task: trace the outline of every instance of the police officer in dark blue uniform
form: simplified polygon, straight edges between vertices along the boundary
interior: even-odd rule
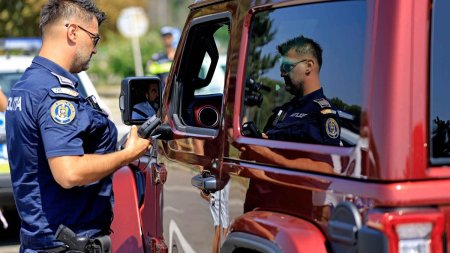
[[[42,10],[40,24],[43,44],[39,56],[35,57],[31,65],[25,72],[19,82],[14,85],[9,98],[6,115],[6,127],[9,158],[14,195],[22,223],[20,235],[21,241],[21,252],[66,252],[63,243],[55,239],[55,233],[61,224],[70,228],[79,236],[95,237],[109,234],[112,217],[112,181],[111,174],[121,166],[127,164],[143,154],[150,147],[150,141],[138,138],[136,126],[132,128],[128,142],[123,150],[114,152],[117,138],[117,131],[114,125],[94,102],[85,98],[77,90],[78,80],[73,74],[87,69],[92,55],[96,53],[96,45],[100,37],[98,33],[99,26],[104,19],[104,13],[97,8],[92,0],[49,0]]]
[[[159,89],[158,84],[154,83],[150,83],[144,93],[145,96],[145,100],[141,102],[136,104],[133,106],[132,115],[132,119],[135,120],[143,120],[147,119],[156,114],[156,112],[158,109],[160,103],[159,102]]]
[[[336,146],[340,146],[340,136],[339,117],[336,111],[325,96],[321,87],[319,74],[322,63],[322,50],[319,44],[309,38],[299,36],[280,44],[277,48],[282,57],[280,69],[281,75],[284,79],[287,91],[295,96],[292,100],[274,109],[264,129],[263,137],[275,140],[292,141],[304,143],[321,144]],[[259,179],[263,175],[250,179],[244,206],[244,212],[250,211],[259,208],[275,209],[280,206],[289,207],[295,211],[297,203],[306,203],[306,206],[311,206],[313,196],[311,190],[301,189],[296,189],[296,194],[290,198],[280,198],[279,196],[289,195],[293,192],[290,185],[277,182],[275,174],[263,180]],[[241,157],[250,160],[255,160],[262,163],[275,164],[284,168],[300,169],[325,173],[334,173],[331,156],[326,155],[307,153],[303,156],[301,152],[284,149],[272,149],[264,146],[254,145],[245,145],[241,150]],[[298,209],[296,210],[309,217],[314,210]]]
[[[176,49],[179,41],[180,33],[179,29],[169,26],[165,26],[160,29],[160,33],[164,48],[164,52],[159,52],[154,54],[151,59],[147,63],[146,71],[150,75],[154,75],[158,76],[164,85],[167,81],[167,78],[174,58]]]
[[[263,131],[262,137],[270,139],[337,146],[340,146],[340,131],[338,114],[325,96],[321,87],[319,74],[322,63],[322,50],[319,44],[311,39],[303,36],[299,36],[280,44],[277,48],[282,57],[280,71],[286,85],[285,89],[295,97],[281,106],[274,109]],[[311,158],[299,157],[295,151],[292,157],[285,150],[279,151],[262,146],[254,145],[239,146],[242,158],[267,163],[277,164],[285,167],[312,170],[333,173],[330,159],[321,157]]]
[[[280,68],[281,74],[285,81],[287,91],[294,95],[294,99],[279,107],[275,108],[264,130],[269,139],[296,141],[299,142],[331,145],[340,146],[340,137],[339,118],[337,112],[331,105],[325,96],[321,87],[319,73],[322,63],[322,50],[319,44],[312,40],[303,36],[300,36],[287,41],[277,47],[279,53],[283,56]]]

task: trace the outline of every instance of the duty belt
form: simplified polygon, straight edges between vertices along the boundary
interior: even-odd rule
[[[78,237],[72,230],[65,226],[61,224],[58,229],[56,233],[56,239],[62,241],[66,245],[63,250],[57,251],[42,251],[48,253],[60,252],[71,253],[111,253],[111,241],[109,236],[105,235],[106,236],[97,237],[92,239],[85,237]],[[56,250],[56,248],[50,250]]]

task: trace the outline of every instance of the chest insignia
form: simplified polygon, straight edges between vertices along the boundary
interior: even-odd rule
[[[68,124],[73,121],[76,115],[76,111],[74,105],[70,102],[66,100],[58,100],[52,104],[51,108],[50,109],[52,120],[59,124]]]
[[[51,74],[58,78],[59,82],[62,86],[69,86],[73,88],[75,88],[75,86],[73,82],[69,79],[63,76],[57,74],[53,72],[51,72]]]
[[[331,106],[330,104],[326,99],[322,98],[320,99],[312,100],[316,103],[322,108],[330,108]]]
[[[338,138],[339,136],[339,126],[336,120],[332,118],[328,118],[325,125],[327,135],[331,138],[334,139]]]
[[[65,94],[70,96],[75,97],[79,95],[79,93],[74,90],[67,88],[62,87],[60,88],[52,88],[51,90],[56,94]]]

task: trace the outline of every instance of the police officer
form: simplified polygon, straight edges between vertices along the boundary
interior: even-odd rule
[[[319,44],[309,38],[303,36],[299,36],[277,46],[277,48],[282,57],[280,69],[281,75],[284,79],[286,85],[285,89],[295,97],[292,100],[279,107],[275,108],[264,129],[264,131],[269,139],[283,140],[339,146],[340,142],[340,132],[338,115],[336,111],[325,96],[321,87],[319,74],[322,63],[322,50]]]
[[[159,88],[157,83],[150,83],[147,88],[145,92],[145,101],[143,101],[134,105],[132,112],[132,119],[135,120],[144,120],[156,114],[157,109],[158,111],[159,103]]]
[[[174,57],[177,45],[179,40],[180,32],[176,27],[165,26],[160,29],[160,34],[163,44],[164,48],[164,52],[161,52],[154,54],[147,64],[147,71],[149,75],[157,75],[165,85],[166,81]]]
[[[282,57],[280,68],[281,75],[284,79],[286,90],[295,97],[281,106],[274,109],[263,131],[263,137],[271,139],[337,146],[340,146],[340,136],[339,117],[336,111],[325,96],[321,87],[319,74],[322,63],[322,50],[319,44],[311,39],[303,36],[298,36],[277,46],[278,50]],[[290,155],[284,150],[280,151],[257,145],[245,145],[238,147],[241,151],[241,159],[256,160],[263,163],[277,164],[284,167],[332,173],[333,169],[329,157],[299,157],[297,153]]]
[[[319,74],[322,63],[322,50],[319,44],[311,39],[303,36],[299,36],[280,44],[277,48],[282,57],[280,69],[281,75],[284,79],[287,91],[294,95],[293,99],[279,107],[275,108],[264,129],[264,137],[269,139],[338,146],[340,145],[340,137],[339,118],[337,112],[324,95],[320,81]],[[255,171],[255,177],[250,180],[243,211],[247,212],[259,208],[273,209],[279,206],[289,206],[293,203],[305,203],[312,202],[313,195],[310,190],[298,189],[296,194],[290,198],[279,198],[279,196],[287,196],[292,193],[292,185],[280,183],[275,176],[267,176],[264,171]],[[318,154],[309,154],[303,157],[299,151],[291,151],[284,149],[272,149],[268,147],[255,145],[247,145],[240,147],[242,158],[275,165],[287,168],[308,170],[323,173],[334,173],[331,156]],[[307,216],[311,214],[312,210],[303,209],[297,211]],[[269,199],[275,201],[265,201]]]
[[[121,166],[125,165],[145,153],[150,145],[149,141],[138,137],[136,126],[132,127],[128,142],[123,150],[114,152],[117,138],[117,131],[114,125],[94,102],[89,103],[77,90],[78,80],[73,74],[87,69],[91,58],[96,52],[96,45],[100,38],[98,28],[106,15],[97,8],[92,0],[49,0],[41,11],[40,28],[42,35],[42,48],[22,77],[11,91],[6,114],[6,128],[9,159],[14,194],[17,206],[22,222],[20,235],[21,241],[20,252],[65,252],[62,242],[55,240],[55,234],[60,224],[67,226],[79,236],[95,237],[109,234],[112,217],[112,181],[111,174]]]

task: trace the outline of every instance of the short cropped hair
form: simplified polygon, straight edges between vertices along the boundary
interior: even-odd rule
[[[295,48],[296,52],[300,55],[312,55],[317,60],[319,65],[319,69],[321,68],[322,64],[322,49],[320,45],[312,39],[305,37],[301,35],[301,36],[296,37],[289,40],[277,46],[277,49],[282,56],[286,55],[290,49]]]
[[[93,0],[49,0],[46,4],[41,11],[40,16],[40,22],[39,26],[42,36],[46,26],[53,23],[58,20],[64,18],[70,18],[75,16],[79,18],[83,21],[88,22],[94,17],[97,19],[99,25],[105,20],[106,16],[104,12],[97,8]]]

